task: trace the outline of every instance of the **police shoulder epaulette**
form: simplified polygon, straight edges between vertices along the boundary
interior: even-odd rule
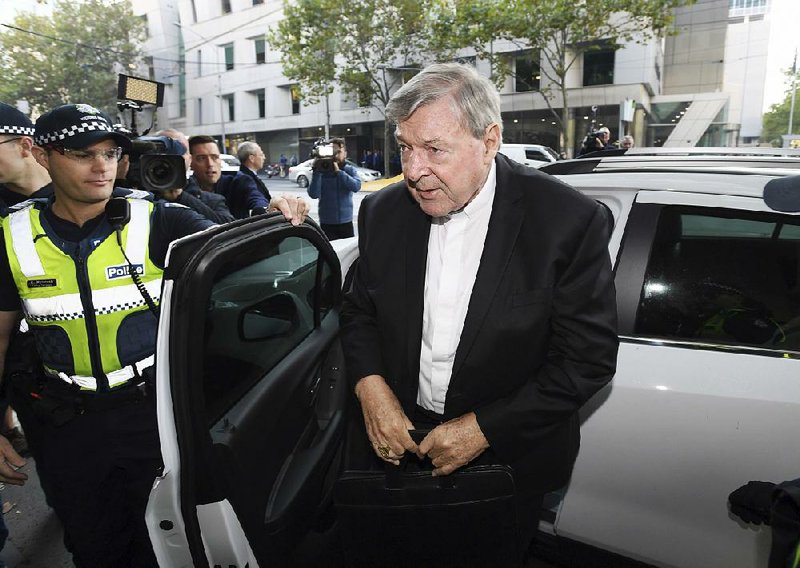
[[[160,206],[173,208],[187,208],[188,210],[188,207],[182,204],[173,202],[165,201],[159,201],[158,204]]]
[[[147,191],[135,189],[129,189],[130,193],[126,195],[126,197],[136,199],[144,199],[152,201],[153,199],[153,194]]]
[[[111,198],[120,197],[135,199],[144,199],[149,201],[153,201],[154,197],[152,193],[147,191],[129,188],[119,187],[115,187],[112,192]]]
[[[48,198],[33,198],[21,202],[14,205],[8,208],[8,213],[9,215],[17,211],[23,210],[33,206],[42,207],[48,202]]]

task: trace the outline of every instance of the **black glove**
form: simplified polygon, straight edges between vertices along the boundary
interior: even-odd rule
[[[772,499],[772,493],[775,487],[775,483],[759,481],[750,481],[745,485],[735,490],[729,495],[728,500],[731,512],[745,522],[759,525],[763,523],[768,525],[770,522]]]

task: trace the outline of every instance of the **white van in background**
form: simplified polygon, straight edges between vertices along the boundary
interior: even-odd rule
[[[554,150],[547,146],[532,144],[507,144],[503,143],[499,151],[516,162],[533,167],[537,168],[558,160],[558,155]]]

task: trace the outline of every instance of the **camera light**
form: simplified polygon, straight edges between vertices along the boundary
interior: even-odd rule
[[[159,107],[163,106],[164,83],[149,80],[120,74],[118,82],[118,98],[131,101],[142,104],[149,104]]]

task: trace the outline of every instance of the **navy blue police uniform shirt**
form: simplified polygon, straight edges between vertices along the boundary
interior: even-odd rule
[[[150,259],[157,267],[164,268],[167,250],[170,243],[177,239],[202,230],[215,224],[189,208],[161,203],[157,203],[153,213],[149,241]],[[44,210],[44,217],[58,237],[67,242],[77,243],[92,233],[104,219],[105,213],[87,222],[81,227],[71,222],[57,217],[48,205]],[[16,311],[20,309],[19,295],[10,270],[8,258],[5,247],[0,245],[0,311]],[[0,243],[2,243],[2,231],[0,231]]]

